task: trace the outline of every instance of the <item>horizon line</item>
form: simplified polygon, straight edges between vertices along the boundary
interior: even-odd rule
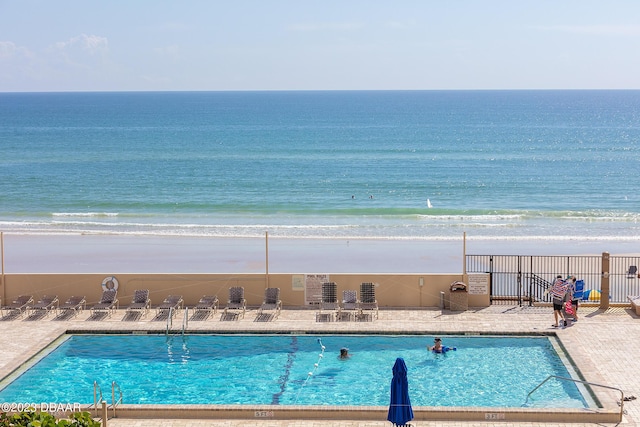
[[[42,94],[65,93],[233,93],[284,92],[362,92],[588,92],[609,92],[640,91],[640,88],[563,88],[507,89],[501,89],[234,89],[212,90],[207,89],[199,90],[80,90],[12,91],[0,91],[0,94]]]

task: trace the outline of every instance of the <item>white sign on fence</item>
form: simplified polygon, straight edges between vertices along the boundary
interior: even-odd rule
[[[468,293],[476,295],[487,295],[489,292],[489,274],[468,274]]]

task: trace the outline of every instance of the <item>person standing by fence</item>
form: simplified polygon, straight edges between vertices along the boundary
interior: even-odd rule
[[[567,280],[568,280],[568,293],[573,309],[573,321],[576,322],[578,321],[578,313],[579,299],[576,295],[578,291],[577,286],[577,280],[575,276],[569,276]]]
[[[550,289],[549,292],[552,296],[555,324],[551,326],[557,328],[559,325],[559,319],[563,320],[562,321],[562,326],[567,326],[567,321],[565,318],[563,311],[563,305],[568,288],[568,283],[562,279],[562,275],[558,275]]]

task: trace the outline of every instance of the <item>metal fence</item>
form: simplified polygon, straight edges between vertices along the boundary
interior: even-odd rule
[[[488,273],[490,277],[490,304],[513,303],[532,305],[536,302],[550,302],[550,296],[545,293],[557,275],[567,276],[572,275],[585,281],[585,292],[589,291],[589,302],[599,302],[602,276],[608,273],[610,288],[610,303],[628,303],[627,295],[640,295],[640,276],[637,268],[640,264],[640,257],[624,256],[610,256],[609,265],[609,272],[602,272],[602,256],[541,256],[519,255],[466,255],[466,270],[468,274],[479,273]]]

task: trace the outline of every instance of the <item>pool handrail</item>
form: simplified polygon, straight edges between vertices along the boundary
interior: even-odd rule
[[[185,307],[184,311],[182,327],[182,335],[186,334],[185,333],[185,331],[188,327],[188,307]]]
[[[97,410],[98,412],[98,403],[104,401],[103,396],[102,390],[97,381],[94,381],[94,405],[93,405],[96,412],[96,416],[98,415]],[[99,395],[99,400],[98,398]]]
[[[116,417],[116,407],[123,402],[123,395],[122,391],[120,387],[115,380],[112,383],[112,399],[113,417]],[[116,388],[118,390],[119,396],[118,400],[116,402],[115,396],[115,392]]]
[[[170,330],[172,327],[173,311],[173,307],[170,307],[169,310],[169,314],[167,318],[166,328],[166,332],[165,335],[168,335]]]
[[[112,381],[111,387],[112,395],[112,400],[111,405],[113,412],[113,417],[117,416],[116,415],[116,408],[118,405],[123,403],[123,395],[122,391],[120,387],[116,381]],[[96,412],[96,416],[98,416],[98,403],[107,403],[104,399],[102,390],[100,386],[97,381],[94,381],[94,400],[93,407]],[[120,397],[116,400],[115,396],[116,394],[116,388]]]
[[[587,384],[587,385],[605,388],[613,390],[620,392],[621,396],[619,404],[620,409],[619,418],[619,422],[622,422],[623,418],[624,410],[624,392],[619,388],[600,384],[587,381],[579,380],[572,378],[565,377],[554,375],[549,375],[549,376],[528,393],[527,397],[525,401],[524,405],[526,405],[531,395],[549,380],[553,378],[555,379],[574,382],[575,383]]]

